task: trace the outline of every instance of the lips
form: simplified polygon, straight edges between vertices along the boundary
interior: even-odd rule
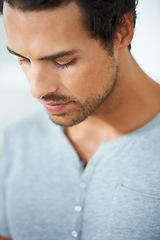
[[[61,103],[47,102],[42,101],[43,106],[44,106],[47,111],[48,112],[53,114],[57,114],[62,112],[66,107],[72,103],[73,102]]]

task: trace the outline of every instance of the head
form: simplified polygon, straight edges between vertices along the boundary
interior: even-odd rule
[[[50,115],[51,118],[55,123],[66,126],[71,126],[79,123],[95,112],[110,96],[115,89],[118,78],[118,64],[117,53],[119,49],[126,48],[130,48],[130,43],[134,34],[127,30],[128,25],[133,30],[136,18],[136,4],[135,0],[106,0],[101,1],[93,0],[39,0],[33,1],[23,0],[3,0],[3,9],[4,19],[8,41],[8,48],[11,53],[18,55],[20,64],[31,85],[31,91],[32,95],[42,101]],[[121,36],[125,32],[127,36]],[[120,30],[126,27],[125,31]],[[120,41],[124,43],[118,45]],[[125,41],[122,37],[126,37]]]

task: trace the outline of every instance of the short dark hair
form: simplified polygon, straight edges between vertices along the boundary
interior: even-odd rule
[[[1,0],[1,13],[3,10],[3,2],[8,3],[11,7],[16,8],[22,11],[37,11],[50,8],[59,7],[60,5],[67,4],[71,2],[75,2],[81,9],[85,17],[85,25],[90,32],[93,38],[100,39],[103,44],[106,48],[110,48],[113,46],[113,42],[115,38],[116,34],[117,27],[121,24],[123,24],[123,17],[125,13],[129,12],[133,14],[133,22],[135,27],[136,19],[136,7],[138,3],[138,0]],[[131,45],[127,46],[130,50]]]

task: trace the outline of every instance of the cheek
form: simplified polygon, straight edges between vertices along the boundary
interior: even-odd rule
[[[86,95],[90,94],[90,95],[94,94],[100,90],[103,90],[104,86],[106,83],[108,79],[108,75],[109,70],[106,63],[102,65],[92,64],[85,65],[73,68],[71,71],[69,71],[65,78],[65,83],[63,82],[66,88],[73,92],[73,94],[80,93],[82,97],[82,95]]]

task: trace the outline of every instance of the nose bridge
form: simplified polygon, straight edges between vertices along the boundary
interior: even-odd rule
[[[55,77],[54,77],[52,72],[50,72],[46,65],[42,63],[33,63],[31,67],[30,84],[30,89],[31,95],[35,98],[39,99],[43,96],[49,92],[53,92],[57,90],[56,84]]]

